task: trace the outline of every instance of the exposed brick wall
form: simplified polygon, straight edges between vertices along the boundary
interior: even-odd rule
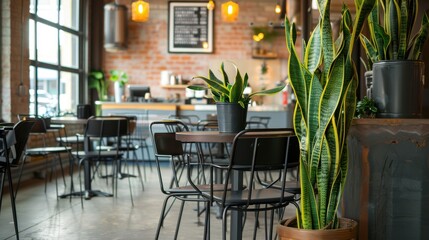
[[[221,3],[226,1],[216,1],[214,29],[214,52],[210,54],[182,54],[168,53],[168,25],[167,21],[168,9],[168,1],[162,0],[150,0],[150,20],[144,23],[135,23],[130,20],[128,24],[129,32],[128,50],[114,53],[104,52],[104,68],[107,72],[113,69],[120,69],[125,71],[130,75],[129,84],[138,84],[151,85],[152,96],[165,97],[176,92],[183,95],[185,90],[168,90],[160,87],[160,71],[169,70],[188,79],[197,75],[207,75],[209,67],[217,69],[221,61],[230,60],[238,64],[240,68],[244,68],[249,73],[251,82],[257,80],[258,69],[262,61],[252,59],[252,38],[253,32],[248,23],[252,22],[256,25],[267,25],[269,21],[280,23],[279,16],[273,11],[277,0],[268,0],[264,1],[254,0],[238,1],[240,8],[238,21],[231,23],[224,23],[221,19]],[[286,68],[286,61],[276,60],[271,60],[276,71],[270,81],[277,81],[285,77],[287,72],[281,68]],[[286,49],[283,29],[279,29],[279,36],[274,45],[281,58],[286,58]],[[118,1],[130,10],[130,1]]]
[[[18,89],[21,77],[23,78],[23,82],[28,90],[29,77],[28,34],[28,21],[21,21],[21,19],[28,19],[29,9],[29,0],[1,0],[2,8],[2,53],[1,98],[1,118],[6,121],[16,121],[16,115],[19,113],[24,113],[28,112],[28,94],[21,96],[18,95]],[[23,42],[22,55],[21,53],[21,34],[25,35]],[[24,22],[24,26],[21,28],[21,22]],[[24,60],[21,63],[21,54]]]

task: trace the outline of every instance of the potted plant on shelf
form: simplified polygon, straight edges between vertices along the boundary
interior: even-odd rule
[[[366,96],[363,99],[357,102],[356,111],[356,112],[355,116],[358,118],[375,118],[375,116],[378,110],[373,99],[371,99]]]
[[[415,118],[421,117],[422,111],[424,72],[424,62],[419,60],[423,46],[428,37],[429,31],[429,18],[425,13],[418,32],[413,36],[411,35],[418,15],[418,0],[378,0],[370,15],[368,16],[369,38],[361,33],[361,43],[365,50],[367,57],[367,63],[365,66],[367,70],[372,70],[372,97],[375,101],[379,111],[377,117],[390,117]]]
[[[102,101],[105,100],[106,100],[107,96],[107,84],[106,84],[104,75],[103,71],[94,70],[89,73],[88,80],[89,78],[88,85],[89,89],[95,89],[98,95],[98,99]]]
[[[209,69],[209,77],[199,76],[194,77],[193,79],[202,79],[207,85],[207,87],[199,85],[194,85],[188,86],[189,89],[196,90],[204,90],[209,89],[215,102],[216,102],[219,131],[222,132],[231,132],[235,133],[244,129],[246,124],[247,108],[250,101],[253,96],[262,95],[271,95],[280,92],[286,86],[283,85],[270,89],[254,92],[248,95],[244,95],[244,91],[248,84],[248,74],[246,73],[243,78],[236,64],[232,64],[236,72],[234,83],[230,82],[230,78],[225,70],[225,66],[222,62],[220,69],[223,79],[221,80]]]
[[[114,90],[115,102],[122,102],[122,99],[124,95],[124,87],[125,85],[128,81],[128,75],[123,71],[115,70],[111,70],[110,73],[110,79],[113,83],[114,81]]]
[[[295,132],[300,144],[300,155],[299,176],[301,188],[300,208],[297,212],[296,218],[284,220],[277,228],[280,239],[357,239],[357,223],[350,219],[339,218],[337,212],[343,192],[346,179],[348,160],[347,135],[355,112],[356,104],[356,91],[358,84],[358,78],[352,55],[355,42],[368,15],[374,4],[375,0],[356,0],[356,12],[354,22],[348,9],[344,7],[342,12],[341,31],[340,36],[334,43],[330,21],[330,0],[318,0],[318,7],[320,14],[319,22],[313,31],[304,52],[304,59],[300,61],[295,47],[296,35],[296,28],[286,17],[285,22],[286,43],[289,53],[288,66],[289,80],[296,97],[296,104],[293,120]]]

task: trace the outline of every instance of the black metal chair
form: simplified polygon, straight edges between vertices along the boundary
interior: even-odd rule
[[[152,163],[153,159],[151,154],[149,148],[148,140],[150,140],[149,124],[149,113],[146,109],[144,112],[136,115],[137,116],[136,123],[134,131],[132,131],[130,137],[129,135],[129,139],[134,146],[140,149],[141,159],[136,155],[137,151],[133,151],[134,159],[137,164],[142,163],[143,167],[143,174],[146,181],[146,164],[148,164],[151,171],[153,170]]]
[[[21,163],[22,155],[24,151],[28,138],[30,131],[33,126],[34,122],[28,121],[21,121],[13,126],[13,129],[8,130],[2,129],[0,130],[1,138],[2,152],[0,156],[0,172],[1,176],[0,181],[1,188],[0,197],[0,213],[2,204],[3,191],[5,179],[5,175],[9,176],[8,177],[9,191],[11,201],[13,218],[14,225],[16,237],[18,240],[19,238],[18,221],[16,211],[16,206],[15,202],[17,191],[17,187],[14,192],[11,170],[11,167],[18,167]]]
[[[54,155],[54,157],[51,161],[51,173],[50,177],[51,179],[54,172],[55,174],[56,190],[56,194],[58,198],[58,184],[56,172],[56,165],[58,160],[65,188],[67,186],[65,179],[64,170],[61,157],[61,154],[67,154],[70,159],[71,157],[71,147],[65,146],[48,146],[47,141],[49,131],[48,131],[46,119],[35,116],[27,115],[18,115],[19,120],[26,120],[33,121],[34,125],[31,130],[30,135],[38,137],[38,141],[42,141],[43,144],[40,146],[26,148],[24,158],[24,164],[28,156],[29,157],[43,157],[45,160],[45,192],[46,194],[48,176],[47,176],[49,160],[50,156]],[[20,174],[18,181],[20,181],[22,175]]]
[[[84,150],[82,151],[73,152],[72,154],[79,159],[79,169],[84,163],[85,191],[82,191],[82,185],[81,174],[79,170],[79,177],[81,192],[81,203],[83,208],[83,198],[88,199],[94,196],[113,196],[113,192],[117,197],[117,184],[119,173],[118,169],[124,153],[118,147],[108,148],[104,148],[103,144],[114,141],[115,146],[120,146],[122,137],[128,135],[128,119],[117,117],[92,117],[88,119],[84,136]],[[91,172],[91,167],[92,163],[101,163],[99,162],[110,163],[112,167],[112,193],[105,193],[100,191],[92,190],[91,185],[93,178]],[[131,183],[128,177],[131,201],[131,202],[134,207]],[[97,164],[93,174],[97,172],[98,166]]]
[[[200,120],[200,118],[196,115],[184,115],[180,114],[178,115],[170,115],[169,114],[168,119],[175,120],[179,120],[186,124],[188,127],[189,128],[190,128],[197,124]]]
[[[212,202],[215,202],[223,208],[223,212],[222,219],[223,223],[222,227],[223,239],[226,239],[227,213],[229,210],[233,210],[245,212],[250,211],[257,212],[270,210],[272,214],[269,230],[269,235],[268,239],[272,239],[272,234],[274,209],[282,209],[290,203],[294,204],[298,208],[293,195],[285,191],[286,176],[290,138],[293,133],[290,129],[257,129],[253,130],[245,130],[237,134],[234,140],[230,160],[230,164],[226,167],[212,164],[214,168],[226,169],[227,173],[224,186],[228,186],[232,178],[241,178],[232,174],[244,175],[248,174],[249,179],[247,188],[242,190],[241,186],[233,185],[232,191],[225,187],[223,191],[201,191],[202,195]],[[278,182],[281,187],[280,189],[269,186],[260,186],[257,182],[257,173],[269,171],[277,172],[281,177]]]
[[[208,209],[208,199],[201,197],[200,193],[187,183],[187,178],[183,176],[186,166],[187,159],[189,159],[189,155],[185,155],[183,144],[175,139],[175,133],[182,131],[189,131],[188,127],[183,122],[176,120],[167,120],[163,121],[156,121],[150,124],[150,129],[155,155],[156,164],[162,193],[166,195],[163,205],[156,233],[155,239],[159,238],[160,231],[165,218],[176,199],[182,201],[179,213],[179,218],[177,222],[174,239],[177,239],[181,221],[185,201],[186,202],[203,202]],[[205,238],[209,238],[209,214],[206,210],[205,227]],[[170,198],[174,198],[174,200],[166,211],[168,202]],[[208,185],[198,185],[201,188],[209,189]],[[171,169],[162,166],[166,164],[170,164]],[[190,175],[194,169],[190,169],[187,174]],[[198,209],[198,216],[200,215],[200,211]]]
[[[127,119],[127,132],[125,136],[121,136],[121,142],[119,146],[112,144],[108,146],[103,146],[107,150],[112,150],[118,147],[120,152],[124,152],[124,156],[125,154],[127,163],[133,163],[133,166],[137,168],[138,177],[139,177],[142,188],[144,191],[144,186],[143,179],[139,163],[145,163],[137,157],[137,151],[142,147],[140,141],[134,141],[133,137],[136,130],[138,121],[137,116],[133,115],[122,115],[110,115],[110,117],[124,118]],[[119,166],[119,178],[133,177],[137,177],[135,175],[123,173],[121,167],[121,163]],[[144,173],[146,178],[146,172],[144,168]],[[132,153],[132,158],[130,154],[130,153]]]
[[[296,173],[296,176],[292,176],[291,179],[286,179],[285,187],[285,191],[295,195],[295,200],[298,201],[301,190],[298,176],[299,168],[299,163],[300,153],[299,144],[298,140],[296,136],[291,136],[289,140],[289,146],[287,168],[287,174],[292,175],[292,173]],[[281,183],[279,183],[281,177],[280,175],[274,176],[269,172],[265,172],[265,173],[257,175],[258,182],[263,186],[269,186],[275,188],[281,189]],[[292,131],[294,129],[289,129]]]

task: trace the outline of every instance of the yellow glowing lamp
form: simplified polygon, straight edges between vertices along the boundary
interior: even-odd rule
[[[237,20],[239,11],[239,8],[238,4],[232,1],[228,1],[228,2],[222,4],[222,17],[223,21],[228,22],[233,22]]]
[[[148,20],[149,18],[149,14],[150,8],[149,3],[146,2],[142,0],[138,0],[132,3],[132,21],[139,22],[144,22]]]
[[[275,9],[275,13],[280,14],[281,12],[281,7],[277,2]]]
[[[209,10],[213,10],[215,7],[215,5],[213,1],[211,0],[207,3],[207,9]]]

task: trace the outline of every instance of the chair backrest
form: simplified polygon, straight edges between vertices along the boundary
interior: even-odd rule
[[[17,164],[21,161],[22,155],[25,149],[31,130],[35,123],[34,121],[28,120],[22,120],[15,124],[13,128],[15,133],[16,142],[15,145],[15,149],[16,155],[13,160],[12,164]]]
[[[263,129],[245,130],[241,132],[235,137],[232,148],[232,152],[230,162],[230,168],[234,169],[252,171],[250,170],[260,171],[281,169],[285,168],[287,161],[287,156],[291,136],[293,136],[293,130],[289,129]]]
[[[128,131],[127,135],[129,135],[133,134],[136,128],[137,122],[137,117],[138,116],[129,114],[125,114],[123,115],[111,115],[108,117],[120,118],[124,118],[128,120],[127,125],[128,123]]]
[[[172,156],[183,155],[184,151],[181,142],[175,139],[175,132],[189,131],[188,127],[182,122],[177,120],[165,120],[163,121],[155,121],[150,124],[150,131],[152,138],[153,142],[154,152],[156,156]]]
[[[279,198],[281,203],[285,193],[285,187],[287,167],[289,153],[290,141],[291,138],[295,137],[293,129],[287,128],[283,129],[264,129],[244,130],[236,135],[233,143],[231,156],[226,178],[226,184],[229,183],[233,170],[237,171],[250,172],[247,189],[249,189],[248,202],[250,203],[252,199],[252,193],[253,189],[261,187],[256,185],[257,174],[262,171],[273,171],[279,174],[280,191]],[[262,187],[266,188],[267,186]]]
[[[184,148],[181,142],[176,140],[175,135],[176,132],[189,131],[188,127],[182,122],[178,120],[164,120],[162,121],[155,121],[150,124],[150,131],[152,139],[154,151],[158,174],[161,191],[167,195],[168,188],[180,186],[180,179],[183,173],[184,167],[185,162],[184,157]],[[172,168],[161,167],[163,159],[168,160],[163,162],[171,164]],[[166,178],[166,176],[173,176],[171,177]],[[166,171],[170,171],[167,174]]]
[[[133,115],[137,116],[136,123],[136,127],[132,135],[133,138],[136,139],[142,140],[150,137],[149,128],[149,111],[147,110],[143,110],[145,111],[140,112],[136,115],[136,113],[132,113]]]
[[[19,164],[27,142],[31,129],[35,123],[28,120],[24,120],[20,121],[12,126],[10,125],[1,125],[3,126],[7,126],[13,130],[13,134],[8,133],[5,137],[7,143],[1,142],[3,148],[8,149],[9,153],[8,158],[9,163],[15,165]],[[5,152],[2,152],[2,156],[0,157],[0,161],[2,162],[6,161],[5,156],[6,156]]]
[[[217,120],[200,120],[197,125],[197,130],[200,131],[218,131],[218,124]]]
[[[184,123],[188,125],[197,123],[200,119],[197,115],[170,115],[169,114],[168,119],[176,120],[180,120]]]
[[[92,145],[92,140],[95,139],[101,143],[104,139],[110,138],[114,138],[116,142],[117,146],[120,146],[121,140],[121,136],[124,136],[128,134],[128,119],[120,117],[90,117],[87,122],[84,137],[84,150],[87,152],[93,150]]]
[[[289,146],[288,157],[287,168],[294,168],[299,166],[300,153],[299,144],[297,136],[291,136],[289,140]]]
[[[46,133],[48,128],[47,126],[47,122],[45,118],[39,117],[34,115],[24,114],[18,114],[18,117],[19,121],[24,120],[26,120],[34,122],[34,124],[32,128],[31,129],[31,133],[40,134]]]
[[[247,122],[247,128],[249,129],[264,128],[268,128],[268,125],[270,121],[271,117],[267,116],[251,116]]]

